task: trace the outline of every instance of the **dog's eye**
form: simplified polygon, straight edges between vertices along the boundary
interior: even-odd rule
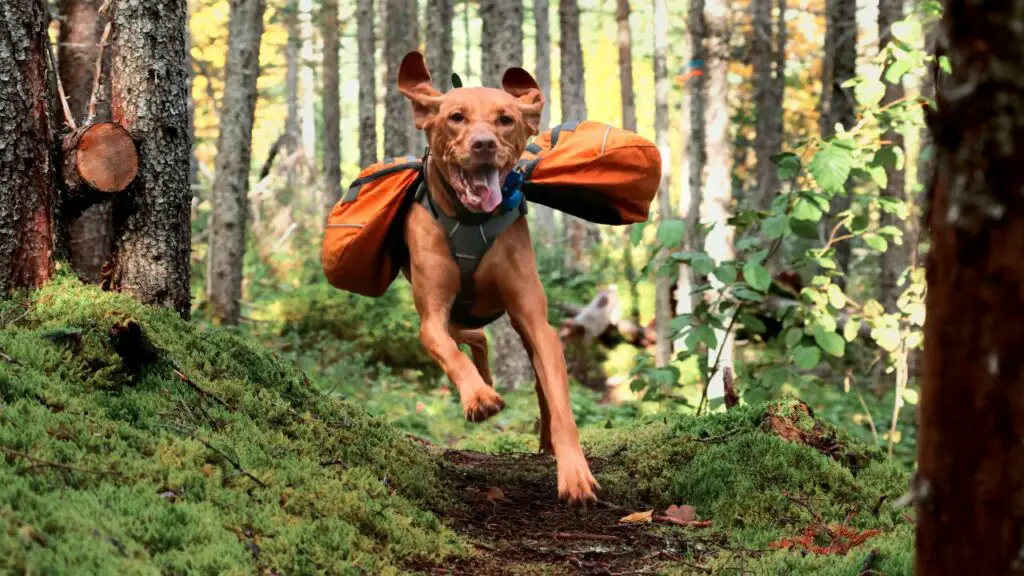
[[[499,117],[499,123],[504,126],[510,126],[514,124],[514,120],[510,115],[504,114]]]
[[[454,123],[461,123],[465,120],[465,116],[459,112],[454,112],[449,116],[449,120]]]

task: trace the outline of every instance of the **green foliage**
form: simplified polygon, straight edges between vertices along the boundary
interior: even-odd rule
[[[257,345],[223,330],[205,330],[181,321],[171,312],[146,307],[129,297],[78,286],[78,281],[64,277],[2,312],[0,380],[0,530],[0,572],[249,574],[264,570],[285,573],[396,573],[404,561],[436,561],[466,552],[459,539],[424,508],[442,506],[448,499],[437,464],[417,445],[351,403],[317,393],[303,375]]]

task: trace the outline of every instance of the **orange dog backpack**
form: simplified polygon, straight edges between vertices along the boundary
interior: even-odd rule
[[[526,199],[598,224],[621,225],[644,222],[660,184],[661,160],[657,146],[634,133],[596,122],[586,121],[579,123],[566,123],[539,135],[526,149],[517,168],[525,178],[520,188]],[[421,180],[422,160],[409,156],[401,159],[387,159],[364,169],[329,214],[322,251],[322,265],[328,281],[336,288],[376,298],[384,293],[399,273],[408,256],[403,231],[404,217],[414,201],[416,190]]]

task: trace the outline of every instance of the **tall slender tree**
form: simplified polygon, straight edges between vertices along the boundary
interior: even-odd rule
[[[331,209],[341,196],[341,150],[340,75],[339,52],[340,47],[339,28],[339,0],[324,0],[322,11],[322,32],[324,40],[323,74],[323,159],[324,163],[323,174],[323,215],[325,219]]]
[[[856,76],[856,42],[857,36],[856,3],[845,0],[826,0],[826,16],[827,20],[825,44],[824,76],[821,100],[820,130],[823,138],[834,136],[836,124],[840,124],[847,130],[855,124],[855,99],[852,87],[844,87],[845,83]],[[849,266],[851,251],[849,242],[840,242],[835,246],[837,265],[845,273],[836,278],[836,283],[844,287]],[[833,215],[846,210],[850,207],[850,187],[833,202]]]
[[[631,11],[629,0],[617,0],[617,7],[616,16],[618,27],[618,39],[620,86],[620,95],[622,107],[622,127],[627,130],[637,132],[637,126],[635,104],[635,93],[633,83],[632,50],[632,36],[630,24],[630,15]],[[624,269],[629,286],[630,302],[629,314],[635,323],[639,323],[639,301],[638,280],[633,259],[632,234],[632,227],[627,227],[622,233]]]
[[[523,13],[522,0],[480,0],[480,11],[482,22],[481,43],[482,47],[481,74],[483,86],[499,86],[503,72],[510,66],[521,66],[523,59]]]
[[[300,121],[299,110],[299,79],[300,53],[302,44],[299,23],[299,11],[298,0],[288,0],[285,10],[288,35],[288,40],[286,50],[287,69],[286,74],[286,87],[287,111],[285,133],[285,149],[290,157],[300,150],[301,145],[299,125]],[[296,172],[294,162],[287,168],[287,186],[289,190],[295,189],[296,181]]]
[[[668,16],[666,0],[655,0],[653,13],[654,37],[655,118],[655,131],[657,143],[662,159],[662,171],[658,197],[659,219],[663,222],[672,219],[673,213],[670,195],[671,173],[671,149],[669,139],[669,98],[670,86],[667,67],[668,39]],[[672,278],[659,271],[656,277],[656,328],[657,338],[656,361],[659,366],[667,366],[672,358],[671,321],[673,312],[672,301]]]
[[[729,0],[707,0],[705,4],[705,22],[707,33],[708,74],[707,97],[707,179],[701,203],[701,220],[713,225],[705,239],[704,247],[708,255],[718,263],[734,259],[733,229],[727,222],[731,212],[732,195],[730,162],[731,158],[730,117],[728,98],[729,29],[728,24]],[[708,398],[712,401],[725,395],[725,384],[732,379],[733,363],[733,337],[730,331],[716,329],[715,333],[717,345],[708,351],[708,367],[714,370],[709,383]],[[713,291],[722,290],[723,284],[712,274],[711,281]]]
[[[688,231],[683,240],[683,248],[688,251],[695,250],[691,240],[692,231],[690,227],[694,225],[692,214],[697,212],[699,205],[691,209],[692,194],[691,189],[691,160],[690,151],[692,144],[690,106],[693,78],[691,60],[693,49],[692,43],[688,37],[686,41],[681,43],[680,50],[684,70],[691,70],[682,75],[684,90],[681,98],[678,130],[682,137],[682,148],[680,156],[678,177],[679,185],[679,215],[684,221]],[[675,300],[676,306],[675,312],[677,316],[692,313],[693,309],[691,296],[692,288],[691,269],[685,264],[680,264],[677,272]],[[685,350],[685,342],[681,337],[673,342],[675,353]],[[692,37],[692,20],[688,27]]]
[[[0,169],[0,290],[3,294],[14,288],[37,287],[49,279],[53,269],[54,243],[54,207],[57,200],[57,178],[53,153],[53,135],[60,125],[52,105],[53,71],[50,60],[50,42],[47,33],[48,16],[44,4],[35,0],[8,0],[0,5],[0,53],[5,54],[0,62],[0,123],[4,128],[0,133]]]
[[[313,0],[299,0],[298,11],[300,43],[299,58],[299,126],[302,150],[308,172],[307,177],[310,182],[315,178],[317,162],[316,150],[315,105],[316,92],[314,62],[315,58],[313,14],[314,10]]]
[[[899,243],[891,243],[888,248],[881,256],[881,270],[880,301],[888,313],[895,312],[897,300],[900,294],[898,282],[900,276],[909,264],[912,239],[908,233],[913,228],[904,224],[911,218],[901,218],[884,211],[880,220],[883,226],[893,226],[903,234],[903,241]],[[883,52],[892,40],[892,24],[903,19],[903,0],[879,0],[878,22],[879,30],[879,48]],[[905,175],[902,167],[892,166],[887,168],[887,185],[882,192],[883,196],[906,202]],[[903,98],[905,93],[901,80],[894,83],[887,83],[882,103],[887,106]],[[890,127],[882,135],[883,142],[894,150],[903,148],[904,138],[901,132]]]
[[[453,43],[452,24],[455,17],[454,10],[454,0],[428,0],[426,14],[426,60],[434,80],[434,85],[442,92],[448,91],[451,87],[451,77],[453,70]]]
[[[753,205],[758,209],[767,210],[779,188],[777,171],[770,158],[781,151],[783,133],[783,102],[785,83],[785,62],[786,40],[785,17],[786,5],[785,0],[780,0],[778,4],[779,15],[773,32],[772,19],[773,0],[752,0],[753,32],[751,46],[751,55],[754,73],[754,99],[756,122],[756,136],[754,145],[756,157],[756,188]]]
[[[688,146],[687,144],[689,187],[688,204],[685,208],[687,243],[691,250],[698,250],[704,247],[704,241],[699,225],[705,187],[704,180],[707,155],[706,139],[707,133],[707,65],[708,53],[705,44],[707,29],[705,14],[705,0],[690,0],[688,12],[690,51],[689,69],[687,74],[689,117]],[[680,270],[680,288],[678,295],[681,300],[691,293],[691,287],[702,283],[694,275],[693,271],[688,268]],[[702,299],[701,294],[694,294],[689,308],[693,310]]]
[[[1016,504],[1024,498],[1024,376],[1024,332],[1020,328],[1024,319],[1024,199],[1020,192],[1024,184],[1024,83],[1024,0],[992,0],[982,3],[946,0],[940,37],[947,40],[951,71],[938,87],[938,106],[933,127],[937,152],[929,201],[930,247],[929,251],[924,383],[921,395],[918,464],[912,488],[917,497],[917,549],[914,572],[920,576],[950,576],[958,574],[1010,575],[1021,571],[1021,543],[1024,538],[1024,508]]]
[[[101,58],[100,47],[107,20],[100,12],[102,0],[62,0],[60,4],[60,31],[58,49],[59,73],[69,107],[76,121],[80,124],[93,120],[103,122],[110,121],[109,51],[104,50],[98,71],[96,61]],[[91,283],[99,282],[102,269],[112,250],[113,233],[112,206],[110,202],[96,202],[64,223],[69,263],[80,278]],[[92,120],[88,119],[90,104],[95,101]],[[92,96],[94,85],[99,89],[94,101]],[[94,82],[97,71],[101,74],[100,83]]]
[[[415,130],[412,120],[410,107],[397,88],[397,74],[402,59],[408,52],[418,49],[419,39],[417,9],[418,0],[386,0],[384,57],[387,68],[385,94],[384,151],[386,157],[396,157],[419,152],[414,150],[419,138],[414,136]]]
[[[260,47],[263,29],[264,0],[233,0],[231,7],[229,26],[224,95],[221,108],[213,196],[213,212],[210,226],[208,296],[213,317],[223,324],[235,324],[239,321],[242,287],[246,229],[248,220],[248,197],[252,130],[256,105]]]
[[[189,169],[190,153],[185,66],[185,31],[187,11],[185,0],[133,0],[133,2],[111,2],[111,83],[113,119],[130,133],[139,153],[139,173],[130,189],[114,199],[115,240],[109,284],[112,288],[129,293],[145,302],[175,309],[186,318],[190,315],[189,262],[191,238]]]
[[[357,23],[357,39],[359,91],[358,101],[359,117],[359,136],[360,166],[365,167],[377,161],[378,147],[377,129],[376,64],[376,51],[374,9],[374,0],[358,0],[356,15]]]
[[[550,127],[551,89],[551,53],[550,22],[549,15],[550,5],[549,0],[534,0],[533,6],[535,27],[535,54],[536,58],[535,73],[535,78],[544,96],[546,104],[542,112],[540,127],[541,132],[546,130]],[[538,204],[533,206],[537,228],[537,239],[542,246],[551,246],[555,239],[556,229],[554,210],[546,206]]]

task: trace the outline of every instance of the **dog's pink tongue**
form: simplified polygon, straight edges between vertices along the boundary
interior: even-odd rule
[[[499,177],[499,173],[497,168],[485,166],[473,171],[471,175],[471,184],[474,194],[481,199],[481,207],[484,212],[492,212],[502,201]]]

